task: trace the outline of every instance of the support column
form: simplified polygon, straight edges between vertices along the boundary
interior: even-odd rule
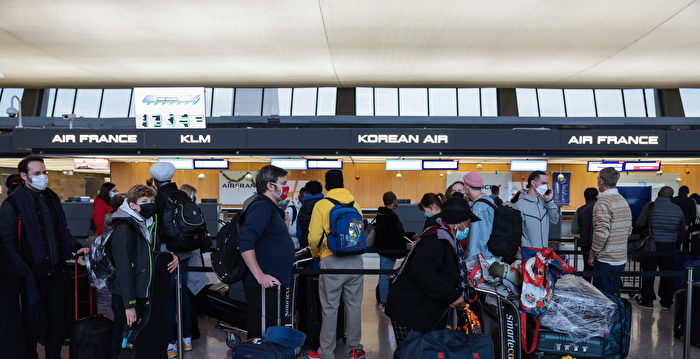
[[[660,117],[685,117],[685,115],[683,107],[679,89],[656,89],[657,97],[657,101],[658,105],[657,116]]]
[[[519,115],[518,112],[516,89],[514,88],[498,88],[497,91],[498,116],[511,116],[516,117]]]
[[[336,101],[336,115],[341,116],[354,116],[356,113],[356,103],[355,88],[337,88]]]
[[[30,117],[35,117],[41,115],[41,108],[44,90],[42,89],[24,89],[22,97],[22,112],[23,116]]]

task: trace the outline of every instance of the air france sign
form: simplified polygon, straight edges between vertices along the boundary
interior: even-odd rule
[[[84,144],[138,144],[138,134],[55,134],[50,143],[73,144],[77,143]]]
[[[594,136],[575,136],[570,136],[567,145],[594,145],[592,144],[600,145],[659,145],[659,135],[627,136],[604,135]]]

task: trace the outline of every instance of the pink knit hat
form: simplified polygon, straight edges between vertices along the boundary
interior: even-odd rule
[[[470,187],[479,188],[483,187],[483,179],[481,175],[476,172],[470,172],[463,176],[463,179],[466,185]]]

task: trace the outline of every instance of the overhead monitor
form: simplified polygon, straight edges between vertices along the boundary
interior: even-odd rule
[[[548,163],[547,160],[511,160],[510,171],[513,172],[519,172],[517,171],[523,172],[528,171],[526,172],[537,171],[547,171],[547,167]]]
[[[134,88],[134,112],[137,129],[206,129],[205,108],[205,93],[203,87],[157,87],[155,88]]]
[[[109,159],[81,158],[74,158],[74,169],[81,169],[104,170],[109,170],[110,168]]]
[[[270,164],[281,168],[287,170],[307,170],[307,159],[271,159]]]
[[[229,169],[229,163],[228,159],[194,159],[194,168],[197,169],[221,169],[221,170],[225,169]]]
[[[327,170],[336,169],[343,170],[343,159],[308,159],[307,162],[308,169],[320,169]]]
[[[640,161],[638,162],[624,162],[624,172],[658,172],[661,168],[661,161]]]
[[[458,170],[459,166],[459,160],[422,160],[422,170]]]
[[[422,160],[402,160],[404,159],[398,160],[388,159],[385,161],[386,171],[400,171],[421,170],[423,169],[422,164]]]
[[[612,167],[621,172],[624,166],[624,161],[588,161],[587,166],[587,172],[598,172],[602,169],[608,167]]]
[[[181,170],[185,170],[194,169],[193,159],[173,158],[160,158],[159,157],[158,162],[168,162],[173,164],[176,169]]]

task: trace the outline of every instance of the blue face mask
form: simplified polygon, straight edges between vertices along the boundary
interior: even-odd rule
[[[431,215],[430,215],[426,212],[424,212],[425,217],[427,218],[431,218],[433,216]]]
[[[469,227],[467,227],[463,230],[459,230],[456,234],[456,239],[459,240],[463,240],[467,238],[468,236],[469,231]]]

